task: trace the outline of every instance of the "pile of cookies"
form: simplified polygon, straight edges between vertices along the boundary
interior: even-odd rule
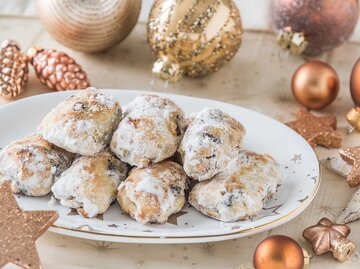
[[[116,198],[122,210],[141,223],[165,223],[171,215],[181,210],[187,201],[198,210],[207,215],[218,220],[229,222],[246,219],[255,215],[263,208],[265,202],[275,193],[281,177],[275,160],[268,155],[261,155],[241,149],[241,143],[245,134],[245,129],[238,121],[220,110],[206,108],[187,119],[182,109],[169,99],[150,94],[140,95],[122,109],[119,102],[112,95],[107,95],[93,88],[89,88],[63,101],[47,114],[38,127],[38,132],[10,144],[0,152],[0,182],[9,181],[14,192],[21,192],[29,196],[44,196],[51,192],[56,199],[64,206],[76,209],[83,217],[92,218],[105,212]]]

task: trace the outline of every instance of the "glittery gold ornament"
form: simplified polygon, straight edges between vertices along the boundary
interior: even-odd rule
[[[342,224],[336,224],[326,218],[322,218],[317,224],[309,227],[303,231],[303,237],[307,240],[312,243],[314,253],[317,255],[321,255],[327,252],[332,252],[333,256],[338,260],[342,262],[346,261],[353,253],[355,249],[355,244],[347,238],[351,230],[348,225]]]
[[[116,45],[127,37],[136,24],[140,12],[141,0],[84,0],[80,1],[68,0],[36,0],[36,6],[38,15],[49,34],[59,42],[70,48],[81,51],[88,52],[99,52],[110,48]]]
[[[257,247],[254,254],[254,265],[255,269],[303,269],[304,265],[308,265],[308,255],[304,256],[304,252],[300,246],[296,241],[289,237],[281,235],[275,235],[267,238],[260,243]]]
[[[6,40],[1,44],[0,57],[0,96],[9,99],[15,98],[19,95],[25,90],[25,86],[28,80],[28,64],[27,59],[25,55],[21,53],[19,44],[12,40]]]
[[[0,269],[9,263],[13,263],[23,268],[30,269],[40,269],[41,265],[36,248],[35,241],[58,219],[58,213],[55,211],[24,211],[19,208],[12,192],[10,185],[11,184],[5,183],[0,186],[0,265]]]
[[[239,48],[242,40],[242,27],[239,11],[235,5],[231,0],[210,0],[206,1],[188,0],[179,1],[177,0],[156,0],[152,7],[147,27],[148,37],[148,41],[154,54],[157,59],[153,66],[153,73],[171,82],[177,81],[184,75],[191,77],[199,77],[218,70],[223,65],[233,57]]]
[[[358,20],[359,14],[359,5],[358,0],[289,0],[272,0],[270,7],[270,15],[274,29],[279,34],[278,41],[281,47],[295,54],[314,55],[330,50],[340,45],[349,39],[354,30]]]
[[[84,89],[90,86],[90,83],[85,72],[75,60],[63,52],[51,49],[43,49],[35,46],[28,49],[27,56],[30,62],[33,66],[36,74],[40,81],[50,89],[59,91],[70,90]]]

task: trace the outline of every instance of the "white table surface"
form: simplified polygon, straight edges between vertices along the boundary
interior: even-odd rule
[[[120,45],[106,53],[90,55],[72,51],[55,42],[43,29],[36,17],[0,16],[0,39],[12,38],[18,41],[25,49],[33,43],[48,48],[62,49],[77,59],[88,73],[93,85],[99,88],[120,88],[162,91],[186,95],[206,97],[240,105],[268,115],[282,122],[292,120],[298,107],[290,92],[290,82],[293,72],[304,59],[291,56],[285,59],[280,58],[274,35],[268,32],[246,30],[243,45],[233,60],[218,72],[200,79],[185,79],[175,84],[166,85],[163,81],[154,77],[151,73],[153,58],[146,42],[145,24],[139,23],[129,37]],[[38,250],[45,269],[70,268],[204,268],[208,269],[231,268],[237,269],[244,268],[247,263],[251,262],[254,249],[261,240],[270,235],[277,234],[289,235],[296,240],[311,253],[309,244],[302,239],[302,231],[308,226],[314,224],[323,216],[334,219],[350,198],[355,189],[350,189],[344,179],[323,168],[322,173],[322,184],[316,198],[305,212],[291,222],[273,230],[245,238],[223,242],[204,244],[170,245],[113,244],[66,237],[48,232],[37,241]],[[353,64],[360,54],[360,45],[353,41],[319,58],[329,61],[337,70],[341,79],[341,89],[338,99],[323,112],[338,115],[339,130],[344,134],[344,144],[349,146],[358,144],[360,134],[345,135],[347,125],[344,114],[352,107],[349,91],[348,78]],[[357,255],[350,261],[341,264],[328,255],[311,258],[311,268],[317,269],[326,268],[360,268],[360,260]],[[25,94],[21,98],[50,91],[39,83],[31,70],[30,81]],[[360,222],[355,222],[350,225],[352,229],[350,237],[360,248]],[[338,154],[338,150],[328,150],[318,147],[317,152],[320,159]],[[5,100],[0,100],[0,105],[7,104]],[[6,268],[16,268],[9,264]]]

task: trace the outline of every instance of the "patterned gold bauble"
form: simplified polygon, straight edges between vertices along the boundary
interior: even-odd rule
[[[152,7],[148,23],[148,41],[157,59],[153,67],[153,73],[171,82],[177,81],[184,75],[191,77],[199,77],[218,70],[223,65],[233,57],[239,48],[242,40],[242,27],[239,11],[235,5],[231,0],[210,0],[206,1],[190,0],[156,0]]]
[[[73,90],[84,89],[91,86],[86,73],[78,63],[66,53],[52,49],[45,49],[35,46],[28,48],[27,55],[30,62],[33,66],[36,74],[42,84],[46,85],[49,89],[61,91],[68,90]]]
[[[8,99],[12,99],[16,97],[22,93],[28,80],[28,66],[27,59],[25,55],[21,53],[19,44],[12,40],[6,40],[1,44],[0,53],[0,96]]]
[[[141,0],[83,0],[79,1],[69,0],[36,0],[36,5],[38,14],[45,28],[57,41],[70,48],[85,52],[97,52],[106,50],[116,45],[120,42],[129,34],[136,24],[139,15],[141,4]]]

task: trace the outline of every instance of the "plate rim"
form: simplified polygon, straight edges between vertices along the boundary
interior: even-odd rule
[[[322,173],[318,156],[313,148],[309,144],[309,147],[317,160],[319,173],[316,179],[316,183],[310,196],[295,209],[283,216],[270,222],[242,230],[228,233],[210,235],[170,236],[150,236],[111,234],[105,232],[89,231],[69,228],[53,225],[50,227],[49,231],[56,233],[84,239],[97,240],[113,242],[131,243],[164,244],[176,243],[174,244],[191,243],[211,242],[228,240],[240,237],[243,234],[250,235],[268,230],[268,226],[271,226],[271,229],[278,227],[292,220],[303,212],[311,203],[315,197],[320,187],[322,179]],[[248,108],[218,100],[206,98],[162,92],[139,90],[109,88],[99,89],[100,91],[122,91],[133,94],[142,94],[142,93],[163,95],[164,96],[183,97],[196,99],[204,101],[209,101],[221,103],[255,113],[277,124],[283,125],[306,142],[306,140],[293,130],[281,122],[266,115]],[[52,95],[62,95],[65,93],[75,93],[79,90],[68,90],[70,91],[51,92],[30,96],[5,104],[0,107],[0,111],[27,101],[31,99],[43,98]]]

